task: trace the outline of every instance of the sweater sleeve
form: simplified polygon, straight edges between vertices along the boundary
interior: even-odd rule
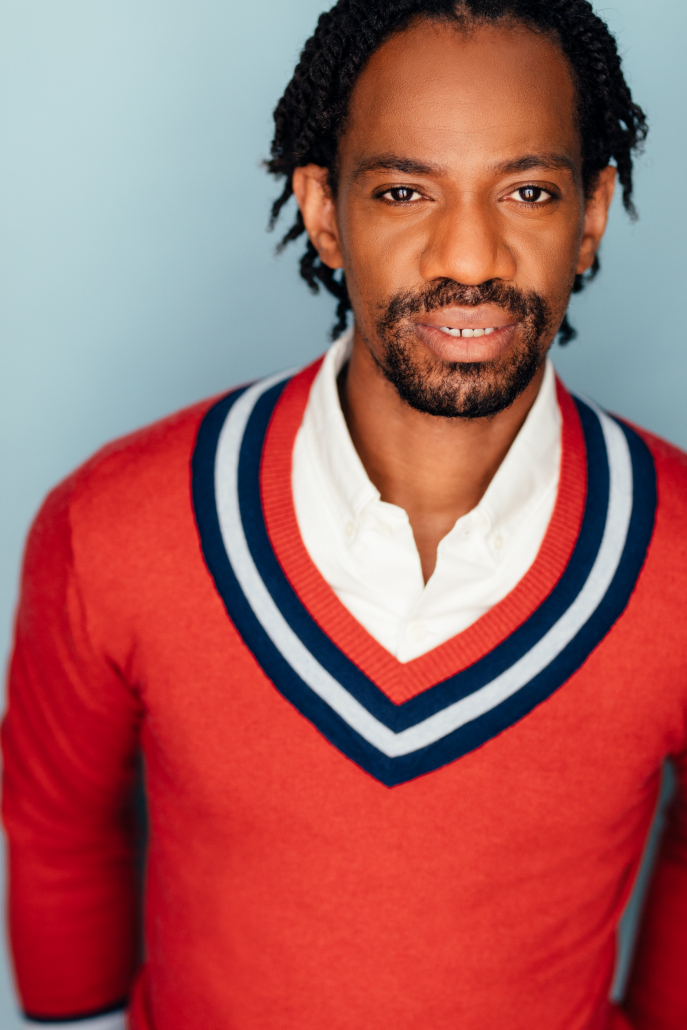
[[[93,644],[88,593],[78,575],[70,513],[73,482],[68,480],[48,498],[34,525],[27,544],[13,655],[10,666],[8,710],[3,723],[3,817],[9,845],[9,931],[17,984],[24,1012],[29,1020],[67,1022],[86,1018],[120,1020],[137,962],[137,880],[133,792],[137,771],[139,701],[113,662]]]
[[[128,1030],[124,1010],[119,1010],[106,1015],[66,1022],[61,1021],[55,1025],[59,1030]],[[23,1025],[29,1030],[45,1030],[46,1023],[43,1019],[39,1022],[31,1020],[26,1020]]]
[[[634,960],[626,993],[625,1007],[636,1030],[683,1030],[687,1025],[687,753],[674,760],[676,787],[667,814],[665,828],[641,923]]]

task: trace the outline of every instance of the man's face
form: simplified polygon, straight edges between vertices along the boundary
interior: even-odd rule
[[[517,25],[479,26],[467,33],[425,20],[388,41],[373,55],[354,87],[346,129],[340,143],[338,187],[333,213],[332,245],[311,233],[323,259],[332,266],[343,265],[358,333],[380,368],[409,404],[436,415],[472,417],[491,414],[509,405],[534,376],[564,316],[575,273],[589,266],[594,253],[580,254],[585,231],[585,199],[582,186],[580,141],[575,115],[575,93],[571,72],[559,49],[544,36]]]

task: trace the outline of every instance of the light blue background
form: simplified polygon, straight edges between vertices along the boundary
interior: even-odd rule
[[[274,238],[265,234],[268,205],[277,188],[258,165],[269,149],[272,109],[291,73],[300,47],[313,28],[323,0],[2,0],[0,7],[0,348],[0,650],[7,650],[23,536],[47,489],[106,440],[242,380],[308,360],[323,350],[334,307],[328,299],[312,298],[296,276],[295,255],[273,258]],[[554,358],[568,384],[685,447],[687,427],[684,291],[687,253],[686,129],[687,63],[684,57],[687,17],[685,0],[618,0],[601,11],[618,35],[631,85],[652,119],[650,142],[636,174],[640,222],[631,227],[616,204],[603,254],[603,275],[571,311],[581,337]],[[10,1030],[18,1025],[5,962],[0,967],[0,1027]]]

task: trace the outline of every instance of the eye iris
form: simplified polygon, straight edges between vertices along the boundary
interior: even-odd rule
[[[399,187],[401,188],[396,188],[391,191],[393,198],[397,201],[402,201],[400,202],[408,201],[412,195],[412,191],[407,188]]]
[[[543,192],[541,188],[535,187],[524,187],[519,190],[522,199],[527,202],[537,202],[541,197]]]

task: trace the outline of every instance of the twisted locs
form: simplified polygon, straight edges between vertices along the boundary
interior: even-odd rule
[[[328,169],[328,184],[334,198],[337,192],[337,148],[344,127],[353,85],[371,55],[393,34],[406,28],[418,16],[459,25],[510,18],[553,37],[569,61],[576,81],[578,117],[582,142],[584,190],[590,196],[601,170],[614,161],[622,193],[623,205],[632,219],[637,218],[633,202],[633,155],[640,152],[647,133],[647,121],[641,108],[634,103],[623,73],[614,37],[587,0],[340,0],[319,18],[315,32],[305,44],[298,65],[274,113],[275,130],[267,170],[284,181],[283,190],[272,206],[269,227],[273,228],[282,210],[292,195],[292,178],[295,168],[312,163]],[[337,321],[332,332],[333,339],[345,329],[350,304],[344,276],[323,264],[309,239],[300,262],[300,274],[314,293],[323,285],[337,300]],[[300,211],[279,245],[279,251],[306,232]],[[597,256],[589,272],[575,277],[572,293],[579,293],[601,268]],[[577,336],[566,315],[557,334],[562,345]]]

